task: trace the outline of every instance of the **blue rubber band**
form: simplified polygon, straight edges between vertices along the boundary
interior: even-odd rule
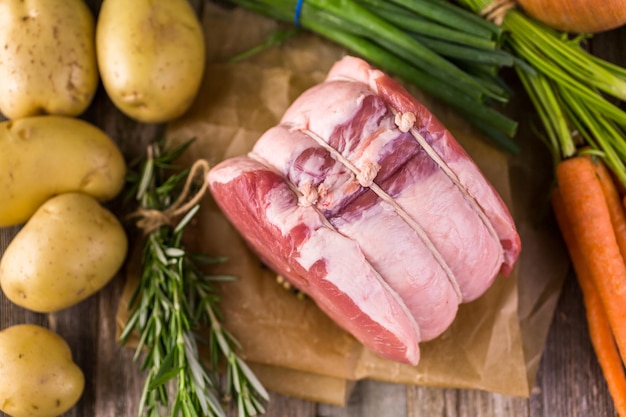
[[[304,0],[298,0],[295,8],[294,17],[294,23],[296,27],[299,27],[300,25],[300,16],[302,7]]]

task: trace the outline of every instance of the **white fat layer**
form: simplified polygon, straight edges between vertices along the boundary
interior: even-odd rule
[[[310,269],[320,258],[320,253],[324,253],[327,274],[324,278],[338,288],[342,293],[349,294],[350,299],[358,306],[370,305],[370,308],[363,309],[370,317],[374,321],[398,336],[406,331],[397,320],[398,313],[395,307],[399,306],[405,316],[409,321],[419,340],[421,339],[419,327],[404,302],[364,257],[359,246],[352,240],[338,233],[326,228],[316,229],[309,239],[305,240],[300,248],[299,255],[296,261],[306,269]],[[390,297],[393,302],[379,303],[374,301]]]
[[[362,88],[363,92],[356,97],[344,97],[340,96],[342,90],[335,90],[335,97],[331,100],[320,100],[316,97],[308,100],[314,100],[318,110],[323,108],[324,116],[323,120],[312,120],[309,116],[309,112],[300,108],[299,103],[308,103],[306,97],[313,92],[306,91],[286,112],[281,120],[281,124],[289,124],[296,127],[299,130],[311,128],[310,123],[317,121],[314,128],[324,137],[329,137],[337,126],[344,124],[348,120],[352,120],[360,109],[362,105],[362,101],[369,95],[368,89],[364,85]]]
[[[390,109],[397,119],[399,127],[403,129],[407,127],[415,139],[441,168],[446,174],[465,195],[467,199],[471,201],[474,209],[480,215],[483,222],[493,236],[499,241],[499,235],[495,232],[500,232],[502,236],[511,235],[511,219],[503,211],[503,207],[498,197],[494,199],[492,195],[486,195],[485,186],[475,190],[467,189],[460,185],[465,184],[471,187],[472,181],[463,181],[462,177],[465,171],[471,172],[470,177],[476,173],[474,168],[466,166],[464,170],[451,169],[439,155],[418,132],[414,125],[409,127],[412,118],[410,114],[404,114],[391,107]],[[361,59],[347,56],[343,58],[341,62],[332,67],[327,77],[327,81],[350,81],[367,84],[374,93],[378,94],[378,84],[377,79],[387,77],[381,71],[373,69]],[[487,208],[476,202],[476,198],[482,196],[486,197],[480,200],[483,204],[491,204]],[[505,254],[504,248],[500,247],[502,253],[500,257],[504,261]],[[490,221],[487,212],[488,212],[494,222]]]
[[[385,200],[356,214],[334,219],[333,223],[339,232],[358,242],[365,256],[372,265],[385,279],[388,284],[400,295],[418,323],[423,340],[429,340],[441,334],[450,324],[456,315],[459,300],[445,273],[431,253],[414,232]],[[381,249],[381,236],[394,236],[392,248]]]
[[[430,237],[446,260],[461,289],[464,301],[471,301],[484,292],[496,276],[502,261],[502,248],[500,243],[485,226],[478,212],[474,210],[464,194],[456,192],[456,186],[441,170],[425,178],[420,181],[407,183],[394,197],[397,204],[406,209],[412,217],[427,224],[438,224],[437,228],[430,230]],[[472,236],[472,244],[482,250],[462,250],[467,243],[467,236]],[[446,199],[436,198],[440,195],[447,195]],[[451,213],[450,207],[455,207],[455,213]]]
[[[412,228],[422,241],[429,249],[437,261],[445,271],[448,278],[458,296],[459,300],[462,300],[462,294],[457,281],[446,261],[423,229],[401,206],[397,204],[395,200],[376,184],[372,182],[369,187],[380,199],[391,205],[399,216]],[[360,170],[354,164],[315,133],[308,130],[302,131],[313,139],[317,141],[319,145],[325,148],[337,160],[347,167],[358,177],[362,175]]]
[[[456,174],[418,131],[415,127],[411,127],[410,132],[414,138],[430,157],[462,193],[473,209],[478,215],[484,225],[495,240],[499,242],[499,237],[493,225],[480,205],[476,200],[464,187]],[[498,265],[502,263],[504,258],[504,250],[500,245],[499,247]],[[390,110],[395,114],[400,113],[394,109]]]
[[[228,183],[232,181],[243,173],[248,172],[252,170],[252,168],[248,169],[241,163],[245,160],[242,159],[237,161],[236,163],[231,163],[230,159],[224,163],[220,164],[219,169],[212,169],[208,175],[210,183],[217,183],[224,184]]]
[[[406,319],[419,342],[420,336],[419,326],[404,302],[367,260],[357,243],[337,232],[315,208],[282,203],[294,200],[284,195],[285,189],[278,187],[268,192],[264,201],[266,218],[269,223],[276,227],[286,236],[295,226],[306,225],[310,232],[309,237],[303,241],[298,249],[299,256],[293,259],[308,271],[315,263],[321,260],[325,261],[327,274],[323,279],[327,280],[352,299],[356,305],[374,321],[398,336],[402,340],[406,340],[406,330],[398,320],[398,308]],[[390,302],[382,303],[376,301],[390,297]],[[299,192],[290,187],[293,192]],[[325,254],[322,259],[319,254]],[[412,355],[416,352],[408,352]]]

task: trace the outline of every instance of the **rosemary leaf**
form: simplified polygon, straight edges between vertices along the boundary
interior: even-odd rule
[[[130,316],[121,334],[121,344],[127,344],[133,334],[138,336],[135,361],[143,354],[141,369],[146,371],[146,379],[139,406],[139,416],[161,416],[163,412],[173,416],[192,416],[225,417],[229,400],[242,405],[237,412],[243,417],[261,414],[270,396],[236,352],[240,347],[236,341],[222,326],[219,305],[220,298],[211,283],[232,281],[233,277],[221,275],[211,276],[202,272],[201,267],[223,262],[224,258],[212,258],[204,254],[189,253],[183,244],[183,235],[186,227],[199,210],[199,204],[186,202],[187,193],[197,196],[196,192],[206,189],[204,183],[198,188],[194,183],[194,167],[173,173],[175,161],[187,147],[190,142],[165,150],[161,142],[156,142],[148,148],[146,159],[137,169],[139,174],[128,175],[132,182],[128,188],[135,192],[139,207],[132,213],[144,235],[140,279],[129,303]],[[206,361],[201,357],[198,342],[201,328],[209,333],[209,341],[216,339],[218,343],[209,342],[210,354]],[[220,364],[226,365],[226,375],[237,375],[237,385],[221,384],[217,369]],[[147,220],[160,211],[157,224]],[[183,219],[167,218],[166,213]]]

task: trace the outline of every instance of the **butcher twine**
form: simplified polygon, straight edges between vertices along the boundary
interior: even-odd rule
[[[516,2],[513,0],[494,0],[493,2],[480,11],[479,15],[499,26],[501,26],[505,16],[508,11],[516,6]]]
[[[411,133],[413,137],[421,147],[446,175],[453,183],[464,195],[468,203],[472,206],[484,225],[487,229],[492,237],[499,241],[498,235],[493,225],[475,198],[466,190],[458,176],[455,173],[428,142],[419,132],[414,126],[415,116],[412,112],[401,113],[391,107],[390,109],[395,115],[395,122],[400,130],[405,129]],[[406,126],[407,120],[413,121],[410,126]]]
[[[210,169],[210,165],[206,160],[200,159],[193,164],[187,177],[184,187],[176,201],[163,211],[154,209],[149,209],[141,208],[131,214],[131,217],[138,217],[140,218],[136,223],[139,228],[143,230],[146,235],[164,225],[171,225],[175,218],[186,213],[194,207],[202,198],[207,190],[208,184],[206,177]],[[201,184],[199,189],[195,193],[190,195],[192,187],[197,179],[201,179]]]
[[[291,128],[305,134],[316,142],[337,160],[351,171],[361,186],[368,188],[384,201],[391,205],[399,216],[413,229],[421,240],[429,249],[446,274],[458,297],[462,301],[462,293],[452,270],[420,224],[411,217],[396,201],[374,182],[378,169],[367,164],[360,169],[313,131],[293,126]],[[413,112],[400,112],[389,106],[390,111],[394,114],[394,121],[398,129],[402,132],[409,132],[420,146],[439,167],[453,183],[456,187],[464,193],[466,200],[472,206],[492,237],[499,239],[495,229],[478,203],[463,187],[460,180],[454,172],[415,127],[416,117]],[[309,190],[311,184],[305,184],[305,190],[300,190],[293,184],[285,179],[290,188],[299,196],[299,202],[307,206],[314,206],[317,195],[313,189]],[[272,166],[254,153],[249,153],[250,156],[267,166]],[[332,230],[336,230],[324,216],[320,215],[324,222]]]
[[[446,261],[430,239],[422,227],[388,194],[379,186],[373,181],[377,171],[371,172],[365,170],[361,170],[314,132],[307,129],[297,129],[301,132],[305,134],[314,140],[325,149],[338,161],[348,168],[355,176],[360,185],[368,188],[384,201],[392,206],[397,214],[414,230],[420,239],[429,249],[438,263],[444,271],[458,298],[462,301],[462,294],[455,276]]]

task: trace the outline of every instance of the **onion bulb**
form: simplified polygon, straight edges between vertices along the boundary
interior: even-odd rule
[[[588,0],[517,0],[517,2],[528,15],[558,30],[573,33],[598,33],[619,27],[626,23],[626,0],[602,0],[598,1]]]

